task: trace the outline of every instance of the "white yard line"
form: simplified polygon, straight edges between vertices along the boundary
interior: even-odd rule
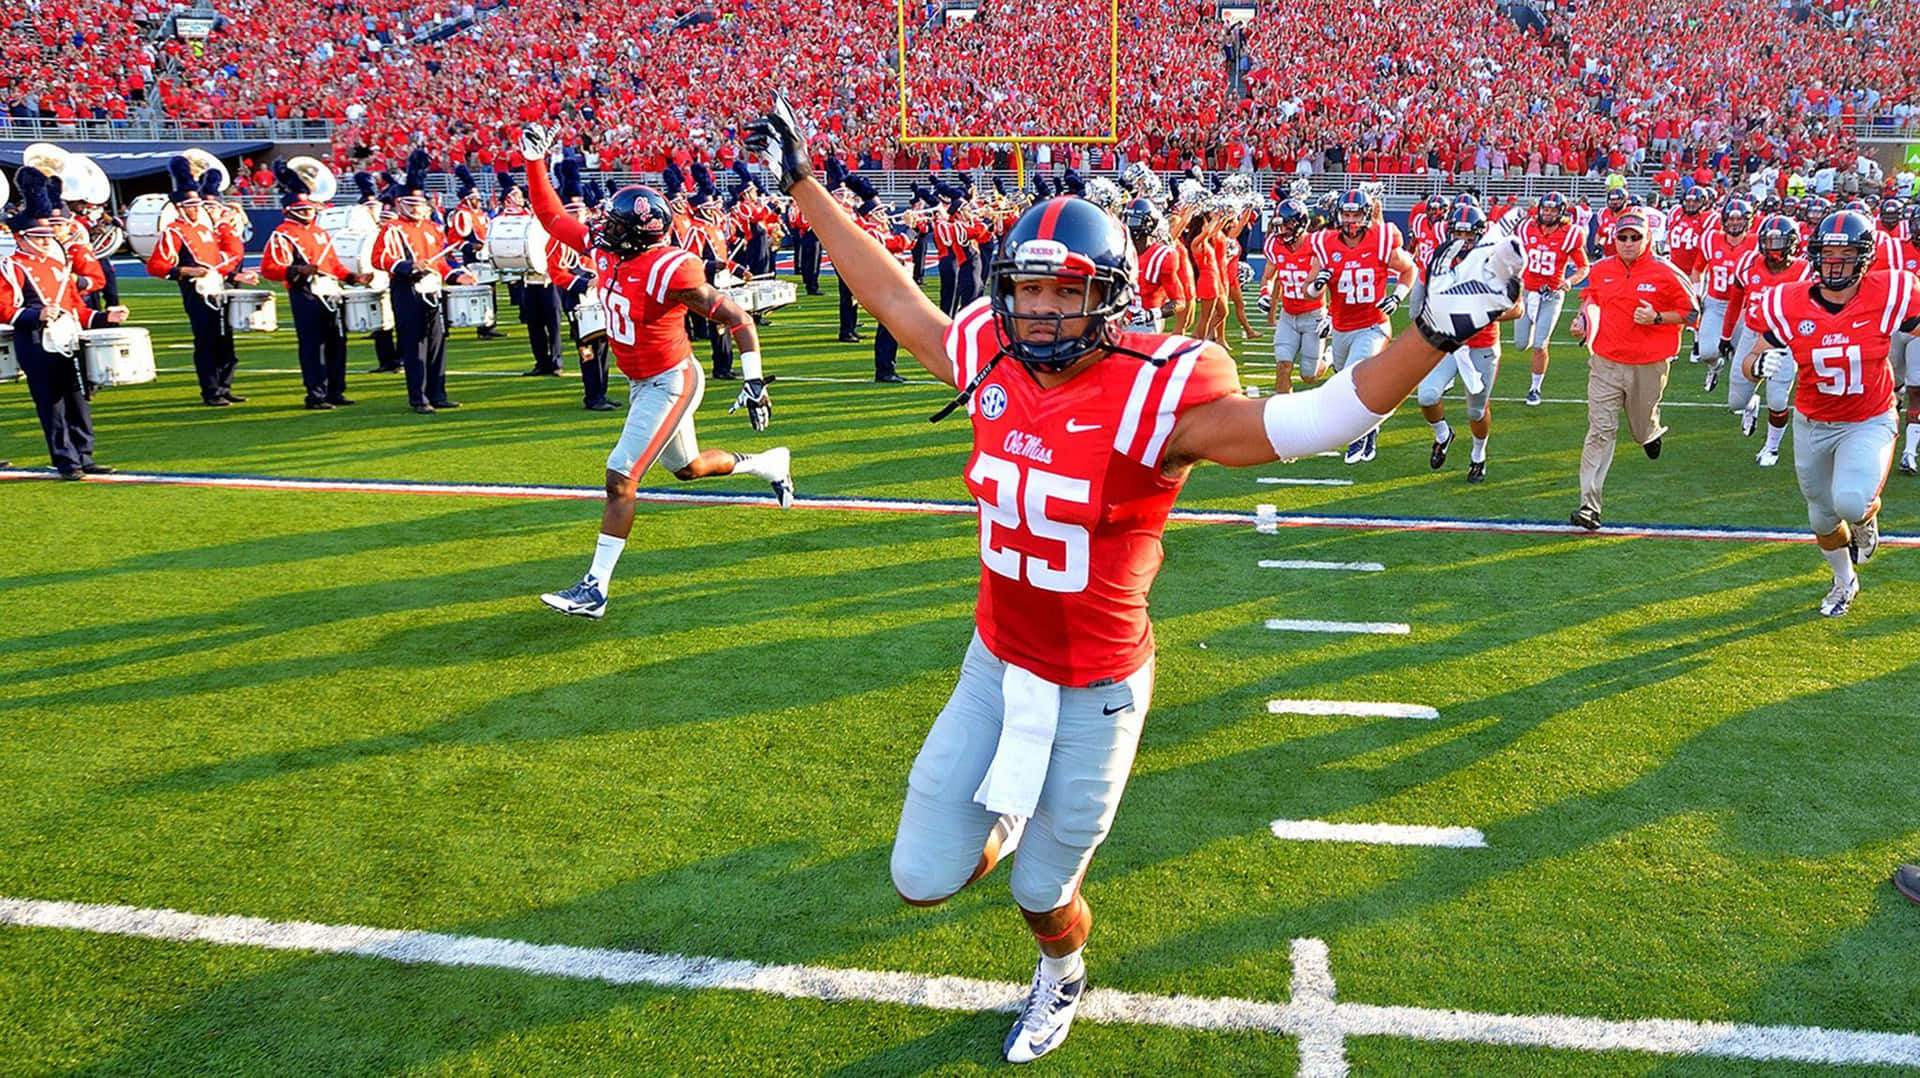
[[[1344,622],[1301,619],[1268,619],[1265,623],[1266,629],[1279,631],[1343,634],[1362,634],[1405,635],[1410,633],[1410,625],[1403,623],[1377,622]]]
[[[1256,478],[1256,483],[1268,485],[1327,486],[1353,486],[1353,481],[1348,479],[1326,478],[1300,478],[1261,476]]]
[[[1276,837],[1284,840],[1457,848],[1485,848],[1485,836],[1476,829],[1464,827],[1441,827],[1414,825],[1370,824],[1342,824],[1316,820],[1273,820],[1269,828]]]
[[[1510,1015],[1338,1002],[1325,943],[1303,938],[1292,943],[1294,999],[1287,1003],[1090,990],[1079,1011],[1088,1021],[1241,1032],[1255,1030],[1299,1038],[1303,1076],[1329,1078],[1345,1075],[1344,1038],[1366,1036],[1504,1046],[1855,1065],[1920,1067],[1920,1035],[1789,1026],[1762,1026],[1669,1019],[1611,1020],[1559,1015]],[[0,898],[0,925],[62,929],[145,938],[360,956],[413,964],[502,969],[534,975],[694,990],[725,989],[829,1001],[857,1000],[952,1011],[1010,1011],[1019,1004],[1027,985],[902,972],[763,964],[742,960],[622,951],[393,929],[201,915],[158,909]]]
[[[1268,559],[1258,561],[1258,568],[1270,569],[1369,572],[1383,572],[1385,567],[1382,563],[1372,562],[1339,562],[1291,559]]]
[[[1421,719],[1435,719],[1439,717],[1438,711],[1430,706],[1389,702],[1306,699],[1276,699],[1267,701],[1268,714],[1280,714]]]

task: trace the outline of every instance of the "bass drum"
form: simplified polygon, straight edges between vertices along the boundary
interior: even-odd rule
[[[494,219],[484,249],[489,262],[499,271],[545,275],[548,236],[536,217],[530,214],[502,215]]]
[[[376,233],[371,230],[346,229],[330,234],[336,253],[344,267],[351,273],[373,273],[372,255]]]
[[[14,332],[10,325],[0,326],[0,380],[11,381],[20,377],[21,373],[14,347]]]
[[[179,213],[165,193],[149,193],[135,198],[129,206],[126,215],[127,240],[134,253],[143,260],[150,257],[162,231]]]
[[[358,204],[327,205],[316,214],[316,222],[322,230],[333,233],[345,230],[363,231],[372,234],[376,229],[375,217],[366,206]]]

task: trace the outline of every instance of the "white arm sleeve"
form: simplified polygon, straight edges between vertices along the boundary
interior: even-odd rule
[[[1266,435],[1275,455],[1283,459],[1303,457],[1327,450],[1346,446],[1382,423],[1388,414],[1371,412],[1358,398],[1350,368],[1339,372],[1315,389],[1270,397],[1265,405],[1263,416]]]

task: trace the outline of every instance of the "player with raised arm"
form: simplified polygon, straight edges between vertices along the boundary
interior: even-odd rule
[[[1341,445],[1372,430],[1440,360],[1512,303],[1522,264],[1517,242],[1488,242],[1434,280],[1413,332],[1313,391],[1253,400],[1240,395],[1237,368],[1223,347],[1187,338],[1127,330],[1135,270],[1128,235],[1114,219],[1083,198],[1055,197],[1031,206],[1004,234],[985,297],[946,317],[813,178],[805,134],[789,105],[777,96],[771,113],[753,127],[748,143],[804,211],[855,295],[936,378],[961,391],[949,411],[965,406],[974,442],[964,477],[979,506],[980,582],[975,631],[955,690],[929,732],[911,772],[891,862],[894,887],[911,905],[937,905],[986,873],[1018,843],[1010,887],[1041,952],[1032,989],[1002,1048],[1012,1063],[1035,1059],[1062,1044],[1088,981],[1082,954],[1092,920],[1080,883],[1117,810],[1150,700],[1155,663],[1146,596],[1159,566],[1164,522],[1192,466],[1204,460],[1245,467]]]
[[[1920,277],[1903,269],[1868,274],[1877,247],[1873,223],[1865,214],[1845,211],[1829,215],[1818,225],[1809,247],[1815,280],[1770,288],[1761,303],[1768,349],[1744,357],[1749,379],[1757,384],[1773,377],[1790,363],[1797,367],[1794,428],[1796,478],[1808,505],[1809,523],[1833,575],[1833,586],[1817,608],[1825,617],[1845,616],[1860,588],[1854,565],[1866,562],[1878,546],[1879,494],[1889,474],[1897,434],[1893,372],[1889,357],[1893,333],[1920,330]]]
[[[740,473],[768,481],[782,509],[792,504],[788,449],[782,446],[753,455],[699,448],[693,419],[705,391],[704,371],[694,357],[684,326],[689,308],[726,328],[740,348],[743,385],[730,412],[745,407],[753,430],[766,430],[772,410],[753,320],[706,280],[703,266],[693,254],[665,242],[673,213],[664,197],[650,188],[633,184],[614,192],[601,219],[589,228],[566,211],[548,175],[548,159],[555,141],[541,125],[528,125],[520,139],[533,211],[553,240],[589,258],[592,266],[575,274],[585,285],[600,290],[607,313],[607,334],[616,364],[630,382],[628,415],[621,435],[606,463],[606,502],[595,552],[588,573],[575,586],[539,597],[545,605],[562,613],[597,619],[605,614],[609,581],[632,528],[639,479],[657,459],[682,481]]]

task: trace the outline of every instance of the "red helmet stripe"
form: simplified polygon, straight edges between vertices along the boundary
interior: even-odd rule
[[[1051,199],[1043,209],[1043,215],[1038,225],[1036,239],[1053,240],[1053,232],[1057,221],[1068,201],[1066,197]]]

